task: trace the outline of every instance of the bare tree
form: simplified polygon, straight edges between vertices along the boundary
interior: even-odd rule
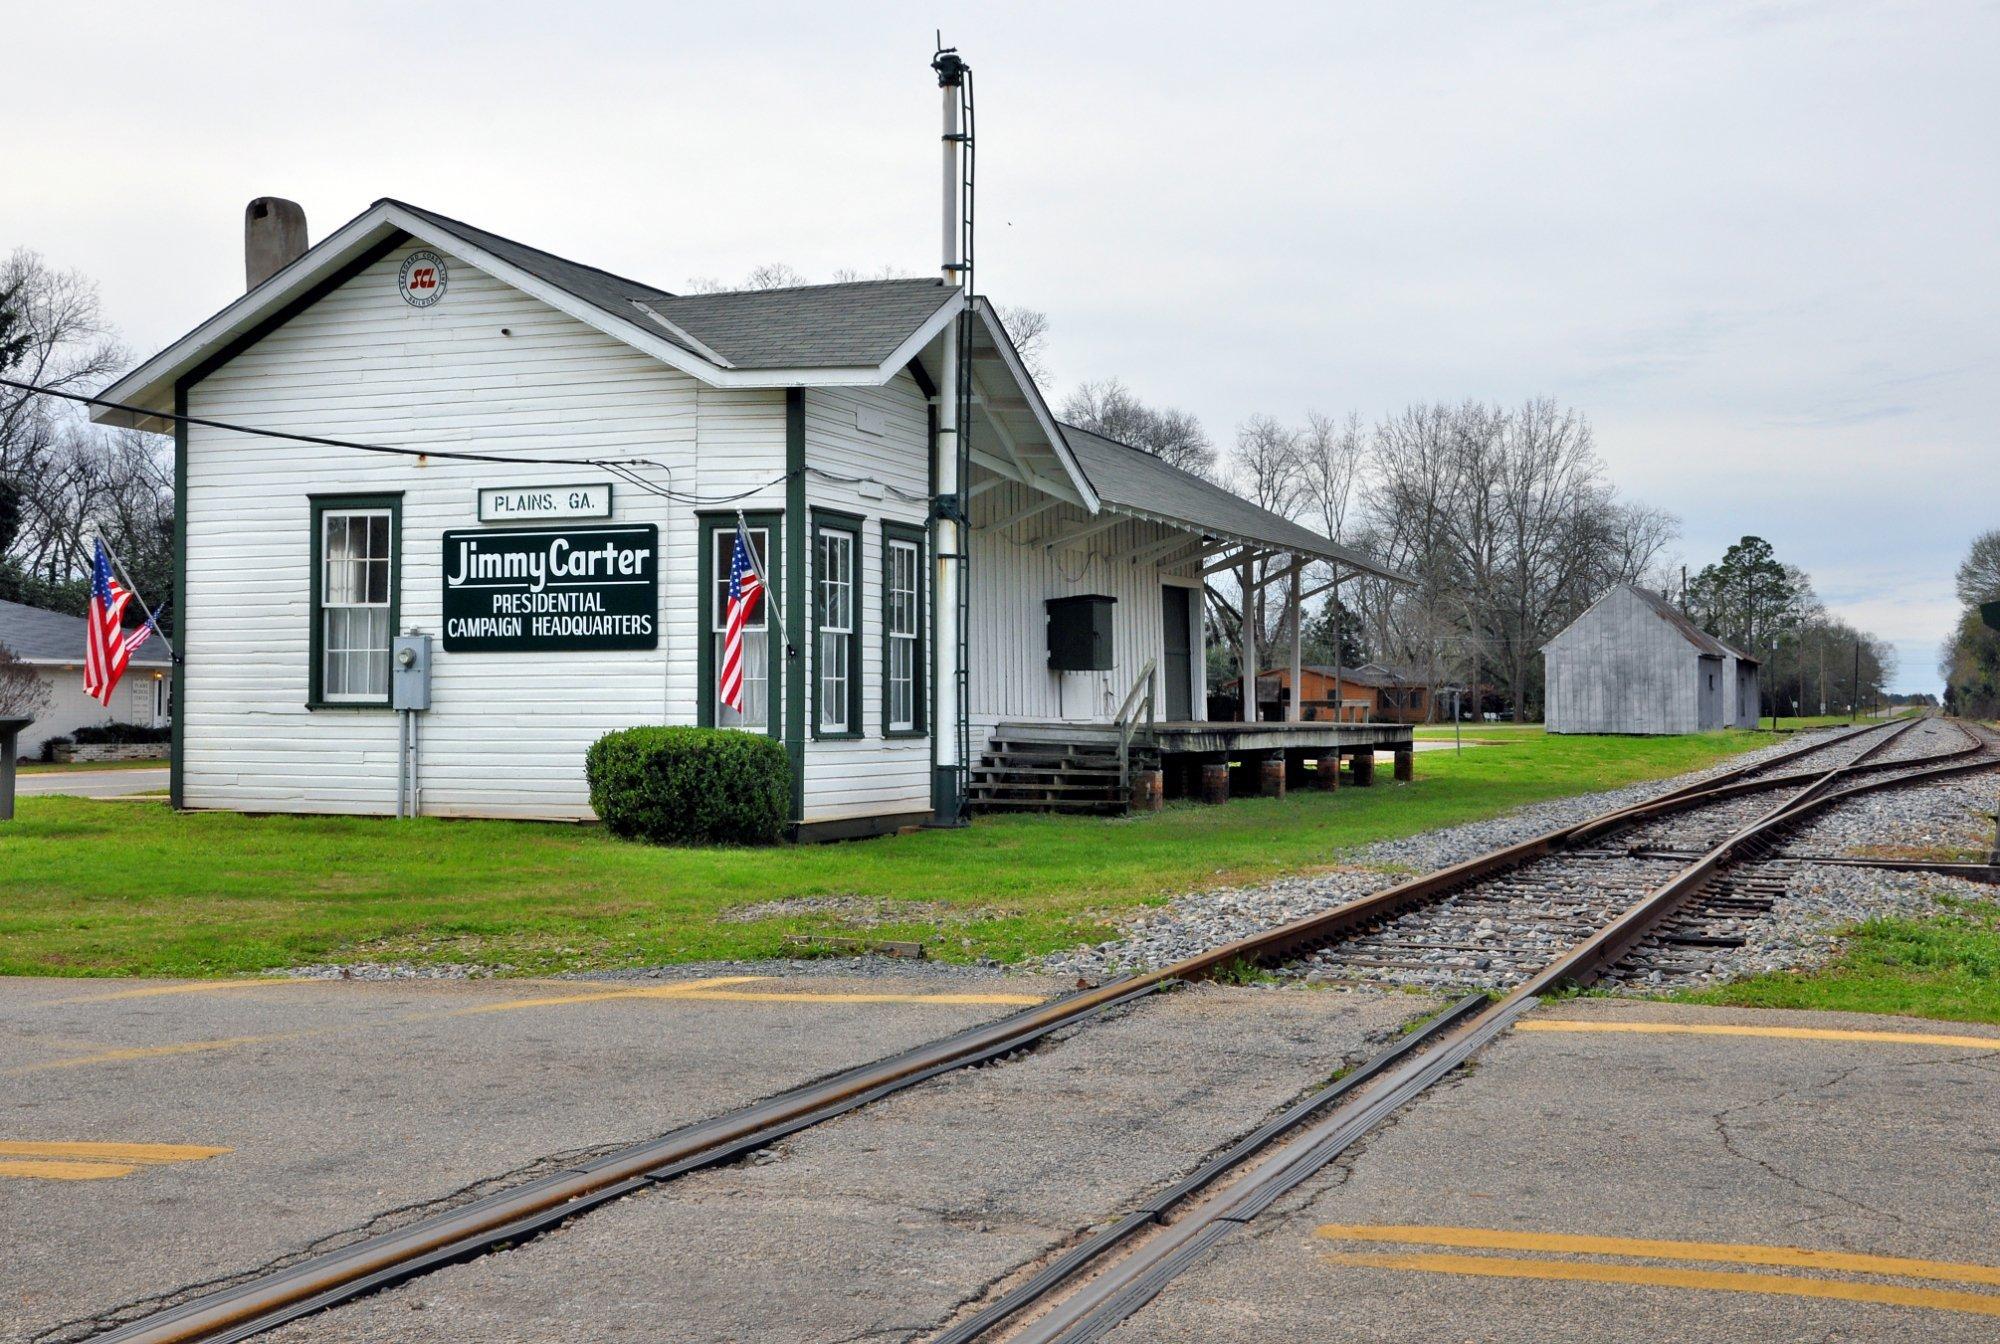
[[[1973,541],[1965,558],[1956,571],[1956,590],[1961,601],[1969,608],[1991,600],[2000,599],[2000,528],[1982,534]]]
[[[1072,391],[1061,411],[1062,420],[1151,453],[1180,468],[1206,477],[1212,474],[1216,461],[1215,447],[1194,415],[1172,408],[1156,409],[1148,406],[1115,378],[1081,384]]]
[[[33,718],[48,704],[49,688],[34,668],[20,661],[4,645],[0,645],[0,718],[17,717]]]
[[[93,393],[129,360],[102,314],[96,285],[78,272],[55,270],[37,253],[20,248],[0,266],[0,376],[50,389]],[[9,556],[61,436],[79,420],[75,412],[57,400],[0,387],[0,559]]]
[[[793,288],[807,285],[811,282],[796,269],[783,262],[771,262],[754,267],[740,284],[732,284],[708,277],[694,277],[689,280],[685,291],[691,294],[707,294]]]
[[[996,309],[997,315],[1029,374],[1038,386],[1046,386],[1051,380],[1051,370],[1048,361],[1048,338],[1050,322],[1046,312],[1023,306],[1001,306]]]

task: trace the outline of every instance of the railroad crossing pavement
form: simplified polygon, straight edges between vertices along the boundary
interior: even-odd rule
[[[580,1151],[657,1134],[809,1079],[1014,1011],[1059,989],[1046,979],[918,972],[896,977],[710,975],[654,981],[253,981],[161,982],[0,979],[0,1340],[25,1339],[55,1325],[292,1253],[402,1206],[447,1198],[477,1182]]]
[[[530,1243],[453,1268],[279,1329],[268,1340],[404,1340],[433,1336],[514,1341],[757,1341],[762,1344],[853,1339],[926,1330],[990,1280],[1191,1169],[1222,1137],[1249,1131],[1289,1098],[1374,1050],[1433,1001],[1403,994],[1268,991],[1206,986],[1158,994],[998,1063],[946,1075],[788,1139],[742,1164],[694,1174],[604,1207]]]
[[[604,982],[0,981],[0,1137],[15,1146],[0,1154],[0,1339],[73,1337],[118,1307],[328,1244],[383,1214],[466,1196],[503,1172],[519,1179],[581,1153],[663,1132],[841,1068],[1007,1013],[1060,989],[1047,980],[936,968],[867,978],[809,974]],[[943,1078],[779,1145],[776,1160],[687,1177],[653,1197],[627,1199],[536,1243],[499,1273],[519,1294],[472,1286],[467,1311],[574,1314],[582,1338],[599,1338],[588,1301],[626,1312],[638,1337],[653,1339],[665,1311],[690,1338],[777,1338],[758,1322],[852,1316],[860,1327],[947,1311],[963,1291],[1191,1164],[1221,1134],[1250,1129],[1280,1102],[1376,1047],[1431,1001],[1410,995],[1285,994],[1208,987],[1159,996],[1011,1060]],[[295,1328],[344,1331],[385,1319],[386,1337],[409,1338],[411,1305],[453,1293],[467,1267]],[[592,1300],[577,1283],[604,1272],[619,1289]],[[492,1337],[540,1337],[538,1326],[493,1330]]]
[[[170,770],[163,767],[136,769],[38,772],[17,774],[16,796],[30,796],[59,794],[107,799],[168,789]]]
[[[1745,1340],[1992,1341],[2000,1330],[2000,1028],[1868,1016],[1723,1010],[1582,999],[1547,1007],[1341,1162],[1226,1240],[1147,1308],[1107,1337],[1114,1344],[1281,1339],[1300,1341],[1700,1341]]]

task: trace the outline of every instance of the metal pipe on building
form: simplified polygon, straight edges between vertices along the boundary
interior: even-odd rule
[[[933,669],[932,685],[933,713],[934,822],[957,825],[964,807],[959,786],[961,769],[962,591],[965,543],[962,513],[961,434],[962,327],[969,319],[969,308],[960,313],[942,335],[942,353],[938,392],[937,431],[933,451],[932,557],[934,570]],[[941,276],[946,286],[959,286],[964,282],[963,233],[960,211],[962,135],[960,113],[964,65],[953,51],[941,47],[933,61],[941,92]]]

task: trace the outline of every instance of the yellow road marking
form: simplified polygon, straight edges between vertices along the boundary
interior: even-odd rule
[[[1831,1299],[2000,1316],[2000,1296],[1895,1285],[1748,1273],[1600,1263],[1443,1254],[1325,1253],[1321,1259],[1332,1264],[1472,1276],[1672,1287],[1685,1289]]]
[[[238,1048],[242,1046],[295,1039],[309,1033],[280,1033],[271,1035],[257,1035],[184,1042],[153,1046],[113,1048],[87,1054],[8,1068],[1,1076],[17,1076],[30,1073],[94,1065]]]
[[[0,1178],[12,1178],[72,1181],[114,1179],[129,1175],[136,1170],[136,1166],[89,1162],[71,1162],[48,1160],[0,1160]]]
[[[1909,1277],[2000,1286],[2000,1266],[1779,1246],[1580,1235],[1452,1226],[1327,1224],[1316,1229],[1316,1235],[1326,1239],[1404,1243],[1471,1248],[1704,1261]]]
[[[217,992],[311,984],[316,982],[306,979],[284,978],[268,978],[249,980],[228,980],[142,987],[102,994],[80,996],[49,1001],[53,1005],[85,1004],[191,993]]]
[[[447,1011],[436,1016],[462,1016],[525,1009],[629,999],[648,999],[681,997],[694,991],[767,979],[759,976],[732,976],[640,987],[506,1000]]]
[[[229,1148],[194,1145],[16,1140],[0,1142],[0,1177],[73,1181],[115,1179],[132,1174],[140,1167],[202,1160],[231,1152]]]
[[[0,1140],[0,1157],[69,1159],[89,1161],[134,1163],[151,1165],[201,1160],[231,1152],[230,1148],[194,1145],[99,1142],[72,1142],[12,1141]]]
[[[1515,1023],[1516,1031],[1589,1033],[1684,1034],[1844,1042],[1887,1042],[2000,1051],[2000,1037],[1891,1031],[1713,1024],[1584,1021],[1533,1019]]]
[[[1005,993],[918,993],[738,990],[728,987],[772,979],[765,976],[743,975],[596,991],[536,996],[403,1015],[393,1020],[401,1024],[490,1013],[625,1000],[683,999],[698,1001],[834,1003],[902,1003],[1028,1005],[1044,1002],[1041,996]],[[100,1048],[76,1055],[0,1070],[0,1078],[46,1071],[235,1049],[245,1046],[336,1035],[352,1030],[379,1029],[380,1024],[361,1024],[355,1027],[326,1027],[279,1033],[201,1040],[151,1046]]]
[[[1043,996],[1011,993],[964,993],[820,992],[701,990],[673,996],[677,998],[704,1001],[833,1003],[925,1003],[955,1005],[1032,1005],[1044,1002]]]

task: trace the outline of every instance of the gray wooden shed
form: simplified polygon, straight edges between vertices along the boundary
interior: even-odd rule
[[[1662,735],[1756,726],[1759,704],[1759,661],[1706,633],[1666,599],[1633,585],[1616,585],[1544,646],[1547,732]]]

